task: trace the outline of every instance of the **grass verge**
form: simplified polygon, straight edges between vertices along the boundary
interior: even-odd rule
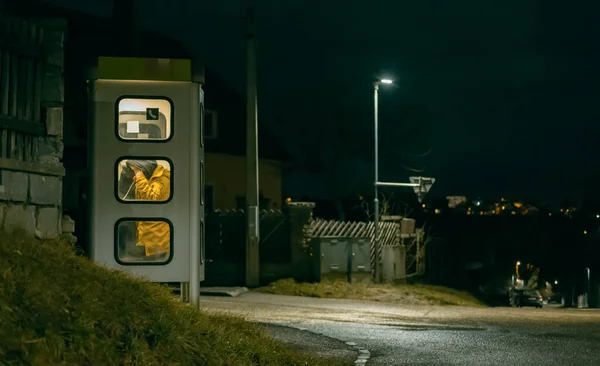
[[[445,287],[428,285],[399,285],[355,283],[350,284],[343,280],[328,280],[318,283],[298,283],[291,279],[282,279],[267,286],[256,289],[256,291],[272,294],[326,298],[365,300],[408,305],[447,305],[470,306],[485,306],[485,304],[468,293]]]
[[[19,236],[0,235],[0,365],[260,365],[331,365],[342,364],[340,360],[325,360],[301,353],[273,340],[262,327],[232,316],[206,314],[178,301],[166,287],[138,280],[121,273],[103,268],[76,254],[72,247],[60,241],[40,241]]]

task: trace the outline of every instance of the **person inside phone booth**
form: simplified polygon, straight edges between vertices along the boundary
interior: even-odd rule
[[[154,160],[128,160],[127,165],[133,172],[133,179],[135,187],[135,200],[142,201],[166,201],[170,196],[170,170],[165,168]],[[170,251],[170,227],[168,223],[160,221],[141,221],[136,223],[137,232],[136,247],[143,247],[145,251],[146,260],[165,260]]]

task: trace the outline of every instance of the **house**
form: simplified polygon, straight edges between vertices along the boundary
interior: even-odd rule
[[[205,162],[206,175],[205,186],[205,197],[207,212],[216,209],[240,209],[245,207],[246,182],[245,178],[246,170],[246,124],[245,99],[244,95],[236,93],[208,67],[205,88]],[[282,175],[283,163],[290,160],[290,156],[280,145],[272,130],[259,123],[259,157],[260,207],[265,209],[282,207]]]

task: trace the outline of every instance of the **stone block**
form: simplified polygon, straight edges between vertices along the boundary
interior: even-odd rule
[[[0,233],[3,229],[3,227],[4,221],[5,213],[7,206],[7,204],[5,203],[0,203]]]
[[[62,49],[58,49],[53,52],[51,52],[47,55],[46,59],[48,64],[61,68],[61,69],[64,68],[64,53]]]
[[[65,215],[62,219],[62,232],[65,233],[74,233],[75,229],[75,222],[70,217]]]
[[[63,112],[63,108],[57,107],[46,107],[45,110],[45,121],[47,134],[51,136],[57,136],[62,138],[63,134],[63,123],[64,117]]]
[[[3,230],[9,234],[22,229],[27,235],[33,237],[35,233],[36,224],[35,211],[35,206],[17,205],[7,205],[5,214]]]
[[[75,245],[77,242],[77,238],[73,235],[69,233],[65,233],[60,236],[62,240],[72,245]]]
[[[28,174],[21,172],[16,172],[5,170],[0,170],[0,173],[2,177],[1,181],[0,196],[0,200],[12,201],[17,202],[24,202],[27,200],[28,182]]]
[[[62,141],[59,137],[39,137],[38,142],[37,153],[39,158],[44,157],[53,157],[59,160],[63,157],[64,145]]]
[[[42,239],[50,239],[55,238],[59,236],[59,217],[60,219],[58,208],[54,207],[46,207],[38,209],[37,220],[35,234],[37,238]]]
[[[42,99],[43,102],[64,102],[64,80],[61,68],[55,68],[49,67],[43,78]]]
[[[50,205],[61,206],[62,202],[62,180],[58,177],[48,176],[44,176],[36,174],[30,174],[30,183],[29,194],[31,203],[43,205]]]
[[[42,156],[38,157],[38,162],[41,164],[49,166],[56,167],[61,166],[61,164],[59,158],[54,156]]]
[[[47,51],[47,64],[59,67],[62,69],[64,65],[64,52],[65,34],[66,24],[61,24],[61,21],[54,21],[49,22],[45,22],[44,27],[44,47]]]
[[[45,22],[48,24],[45,24],[44,43],[47,48],[53,48],[60,49],[64,48],[65,34],[64,29],[65,31],[66,24],[60,24],[60,21],[54,21],[52,22]]]

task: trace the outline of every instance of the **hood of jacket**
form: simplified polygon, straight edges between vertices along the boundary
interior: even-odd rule
[[[146,179],[150,179],[152,176],[158,165],[158,163],[154,160],[128,160],[128,164],[142,171]]]

